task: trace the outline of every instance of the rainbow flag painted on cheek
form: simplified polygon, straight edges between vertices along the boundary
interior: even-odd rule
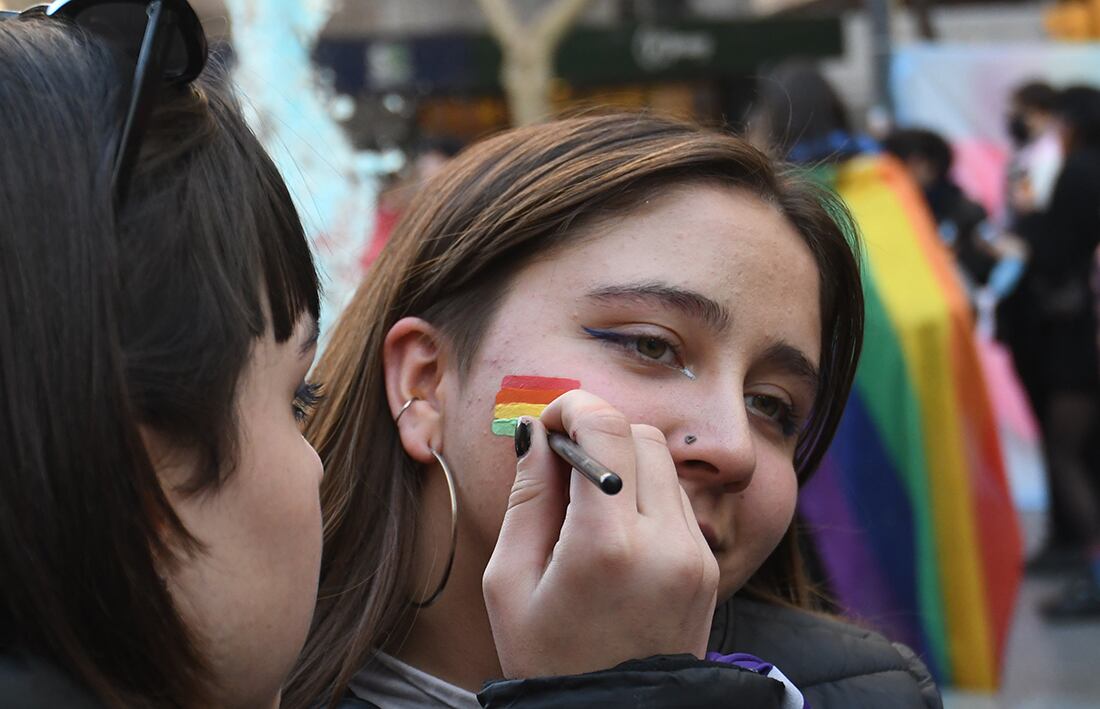
[[[863,236],[866,331],[863,353],[847,409],[827,458],[800,495],[800,509],[837,599],[847,612],[911,647],[922,657],[940,682],[980,690],[995,689],[1020,577],[1021,540],[1006,478],[998,434],[977,351],[969,305],[955,275],[951,256],[940,240],[920,194],[898,163],[886,157],[861,157],[842,164],[828,179],[850,208]]]
[[[539,417],[546,406],[565,392],[580,388],[580,382],[574,379],[531,376],[505,376],[502,381],[500,390],[495,397],[492,432],[496,435],[513,437],[521,416]]]

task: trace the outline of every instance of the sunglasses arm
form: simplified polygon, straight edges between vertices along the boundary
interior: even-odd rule
[[[119,149],[112,171],[112,188],[116,208],[125,202],[132,170],[138,155],[151,110],[156,101],[156,94],[161,83],[161,68],[167,48],[167,28],[171,25],[168,9],[161,0],[155,0],[148,5],[148,18],[138,58],[125,122],[119,140]]]

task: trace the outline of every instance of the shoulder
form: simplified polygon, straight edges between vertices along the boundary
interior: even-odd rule
[[[22,655],[0,653],[0,705],[8,709],[44,709],[56,707],[68,707],[74,709],[102,709],[102,704],[55,667],[41,659]]]
[[[776,665],[805,695],[810,704],[817,709],[891,706],[918,709],[942,709],[938,691],[925,665],[905,646],[891,642],[878,633],[825,615],[735,598],[718,607],[710,640],[711,650],[748,652]]]

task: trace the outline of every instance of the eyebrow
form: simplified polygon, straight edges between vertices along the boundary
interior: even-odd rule
[[[311,350],[315,348],[319,340],[320,330],[320,325],[318,320],[313,320],[312,325],[305,338],[299,348],[299,356],[304,357],[308,355]]]
[[[776,341],[765,350],[762,359],[772,365],[804,379],[817,390],[820,380],[820,374],[818,369],[800,349],[784,341]]]
[[[714,300],[698,292],[659,282],[645,282],[643,283],[603,286],[590,291],[584,296],[588,299],[600,302],[626,301],[673,308],[688,316],[703,322],[715,331],[722,332],[729,328],[731,321],[730,313],[725,307]]]

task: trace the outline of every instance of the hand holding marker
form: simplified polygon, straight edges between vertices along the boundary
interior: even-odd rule
[[[580,388],[580,382],[572,379],[526,376],[506,376],[496,397],[492,430],[495,435],[516,436],[517,453],[529,447],[529,441],[520,441],[522,435],[530,436],[529,429],[517,429],[521,416],[538,417],[550,402],[565,392]],[[590,456],[580,445],[564,434],[552,430],[548,435],[549,445],[553,451],[606,494],[615,495],[622,489],[622,480],[618,475]]]

